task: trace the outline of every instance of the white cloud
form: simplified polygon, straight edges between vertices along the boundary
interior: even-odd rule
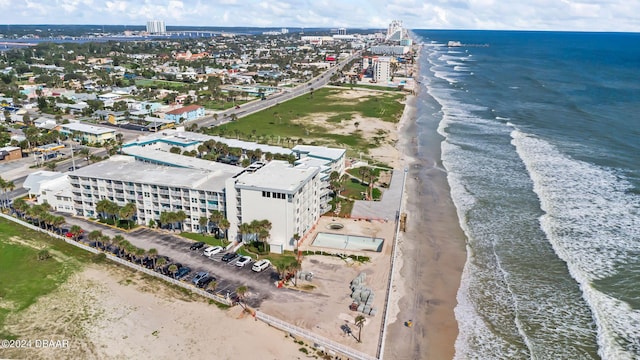
[[[0,0],[3,8],[10,7],[11,11],[0,12],[0,23],[15,24],[107,24],[144,25],[148,19],[164,19],[167,25],[232,26],[384,28],[392,19],[401,19],[408,28],[485,29],[576,30],[589,31],[640,31],[640,1],[622,0],[428,0],[185,0]]]

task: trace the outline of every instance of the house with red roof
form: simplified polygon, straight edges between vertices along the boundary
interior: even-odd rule
[[[170,120],[177,124],[181,123],[181,122],[193,120],[205,116],[205,111],[204,107],[196,104],[192,104],[176,109],[172,110],[166,113],[164,119],[166,120]]]

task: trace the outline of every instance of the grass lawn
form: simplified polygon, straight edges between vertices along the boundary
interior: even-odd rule
[[[221,246],[226,247],[229,242],[224,239],[217,239],[212,235],[207,235],[199,233],[183,232],[179,234],[181,236],[196,241],[200,241],[212,246]]]
[[[386,91],[397,92],[401,91],[397,86],[393,87],[385,86],[372,85],[358,84],[342,84],[344,85],[339,85],[340,87],[351,88],[351,87],[356,88],[364,88],[373,90]]]
[[[201,105],[210,110],[226,110],[231,108],[235,106],[236,105],[241,105],[253,100],[255,100],[255,98],[251,97],[252,98],[248,101],[244,100],[236,100],[235,102],[217,101],[212,100],[210,101],[199,103]]]
[[[318,144],[345,146],[363,151],[376,145],[371,139],[365,139],[357,132],[349,135],[331,134],[328,130],[338,121],[351,119],[353,114],[359,113],[363,116],[378,118],[384,121],[393,122],[398,122],[405,106],[399,102],[404,99],[404,94],[388,93],[378,93],[355,101],[346,99],[342,100],[335,98],[342,92],[348,89],[323,88],[313,92],[313,95],[308,94],[279,104],[263,111],[253,114],[236,121],[211,129],[209,133],[221,135],[238,133],[244,138],[251,134],[257,137],[267,138],[271,136],[294,140],[305,139],[309,142],[313,140],[318,140]],[[337,114],[330,117],[325,126],[305,124],[295,121],[319,113],[330,113]]]
[[[139,87],[152,87],[168,89],[173,90],[178,90],[183,88],[189,85],[189,84],[181,82],[173,81],[162,80],[144,79],[135,80],[135,85]]]
[[[348,198],[361,200],[365,197],[361,194],[364,193],[368,190],[368,187],[364,186],[361,182],[355,179],[351,179],[344,184],[344,189],[340,194]]]
[[[33,304],[41,296],[50,293],[63,283],[72,273],[80,268],[83,262],[89,262],[92,254],[68,244],[61,240],[56,239],[0,218],[0,338],[10,338],[11,336],[4,328],[6,318],[9,314],[21,311]],[[31,244],[47,249],[54,256],[46,260],[37,260],[39,249],[17,243],[11,239],[26,241]]]

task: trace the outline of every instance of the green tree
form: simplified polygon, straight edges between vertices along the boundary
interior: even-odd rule
[[[121,220],[123,219],[127,221],[127,228],[130,229],[131,218],[135,216],[137,212],[137,207],[135,203],[133,202],[129,202],[119,209],[119,216]]]
[[[171,264],[168,269],[168,270],[172,275],[175,279],[176,272],[178,271],[178,266],[174,264]]]
[[[80,236],[83,232],[83,230],[80,226],[76,225],[72,225],[69,231],[70,234],[71,232],[72,238],[77,242]]]

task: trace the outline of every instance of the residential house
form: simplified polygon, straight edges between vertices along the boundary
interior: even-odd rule
[[[100,144],[108,140],[117,138],[115,129],[101,127],[80,123],[70,123],[61,125],[61,130],[59,131],[63,134],[73,136],[75,132],[79,140],[89,143]]]
[[[180,123],[186,121],[194,120],[201,117],[205,116],[205,110],[203,106],[193,104],[186,106],[167,112],[164,117],[166,120],[170,120],[176,123]]]

